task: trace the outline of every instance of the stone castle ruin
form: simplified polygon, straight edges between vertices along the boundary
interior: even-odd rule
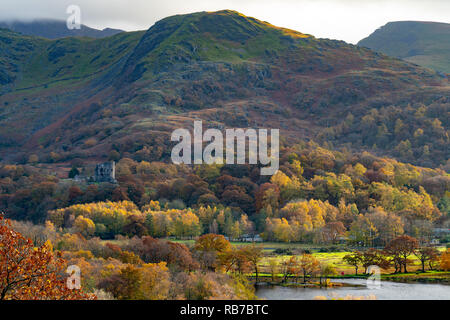
[[[73,179],[74,181],[88,183],[111,183],[115,184],[118,182],[115,178],[115,161],[107,162],[96,164],[94,171],[92,167],[85,168],[84,173],[86,174],[77,174]]]
[[[116,162],[112,161],[111,162],[107,162],[101,163],[96,165],[95,171],[95,175],[91,179],[95,182],[102,182],[117,183],[117,182],[115,178],[115,163]]]

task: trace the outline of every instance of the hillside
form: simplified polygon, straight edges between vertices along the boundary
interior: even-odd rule
[[[398,22],[390,22],[378,29],[369,36],[358,43],[359,46],[367,47],[394,57],[398,57],[425,67],[434,69],[441,72],[450,73],[450,24],[446,23],[425,22],[415,21],[400,21]]]
[[[197,300],[251,300],[271,297],[261,293],[258,283],[297,291],[289,298],[324,299],[444,298],[450,277],[450,173],[449,124],[450,90],[449,75],[365,48],[281,28],[234,11],[227,10],[172,16],[159,21],[146,31],[123,32],[106,37],[67,37],[51,39],[0,28],[0,299]],[[262,172],[264,143],[258,143],[259,163],[175,164],[171,158],[171,135],[174,129],[192,129],[195,120],[203,120],[204,128],[280,129],[279,153],[270,152],[271,165],[277,169],[271,176]],[[373,270],[384,280],[409,283],[387,287],[389,294],[361,290]],[[208,313],[190,305],[173,310],[178,315],[206,315],[213,317],[214,307],[208,307]],[[242,310],[250,314],[266,313],[263,308]],[[317,296],[312,290],[334,293],[327,297]]]
[[[192,126],[193,119],[207,119],[209,127],[265,127],[280,128],[283,141],[288,144],[299,139],[311,139],[332,147],[345,147],[355,150],[370,150],[380,155],[390,155],[405,161],[426,166],[445,165],[449,157],[448,144],[448,107],[450,88],[446,77],[427,69],[340,41],[320,39],[296,31],[280,28],[236,12],[227,11],[205,12],[169,17],[158,22],[145,32],[122,33],[102,39],[70,38],[51,40],[18,34],[6,29],[0,30],[1,69],[0,74],[0,154],[4,161],[27,162],[33,154],[42,162],[66,163],[76,159],[91,161],[110,158],[111,154],[149,161],[166,160],[170,154],[170,133],[175,128]]]
[[[66,21],[60,20],[42,19],[40,20],[35,20],[27,22],[25,21],[0,21],[0,28],[6,28],[24,35],[37,36],[49,39],[55,39],[67,37],[84,37],[101,38],[111,36],[123,32],[122,30],[106,28],[102,30],[91,28],[82,24],[80,29],[68,29],[66,25]]]

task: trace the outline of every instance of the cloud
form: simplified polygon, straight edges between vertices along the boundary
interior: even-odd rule
[[[202,11],[213,11],[223,9],[233,9],[262,20],[268,21],[276,25],[290,28],[317,36],[343,40],[355,43],[389,21],[408,20],[423,20],[445,22],[449,22],[450,0],[433,0],[429,1],[417,0],[259,0],[166,0],[162,1],[146,0],[1,0],[0,7],[0,20],[11,20],[15,19],[26,20],[44,18],[67,19],[66,9],[69,5],[76,4],[81,8],[82,23],[97,28],[109,27],[130,30],[138,30],[147,29],[157,21],[170,15]]]

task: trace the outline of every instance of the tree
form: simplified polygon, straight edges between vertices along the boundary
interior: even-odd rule
[[[108,156],[109,160],[115,161],[119,161],[120,159],[120,154],[115,150],[111,150]]]
[[[200,236],[195,243],[194,249],[198,251],[215,251],[219,253],[221,253],[227,251],[231,249],[231,245],[229,241],[225,239],[226,238],[222,235],[214,234],[207,234]]]
[[[250,270],[250,263],[247,258],[246,251],[244,247],[238,248],[232,248],[232,250],[227,251],[220,255],[219,258],[220,264],[225,267],[226,272],[233,270],[238,273],[241,274]]]
[[[80,197],[84,194],[82,190],[77,186],[71,186],[68,191],[68,193],[69,201],[71,202]]]
[[[131,237],[137,235],[135,236],[141,237],[147,234],[147,229],[146,224],[145,217],[138,215],[132,215],[127,217],[127,221],[128,223],[123,227],[123,231],[127,236]]]
[[[322,234],[323,232],[323,237],[326,242],[330,242],[335,243],[339,236],[345,235],[346,229],[342,222],[338,221],[335,222],[328,222],[323,229]]]
[[[310,278],[313,274],[320,270],[320,264],[319,262],[313,255],[304,253],[300,258],[298,264],[300,270],[303,275],[303,282],[306,283],[306,279],[308,275]]]
[[[229,241],[225,239],[224,235],[210,234],[206,234],[198,238],[194,246],[194,250],[200,253],[200,259],[202,263],[205,267],[214,271],[217,267],[217,259],[218,255],[222,254],[231,250],[231,245]]]
[[[129,264],[119,270],[101,281],[98,286],[110,292],[118,299],[131,300],[157,300],[168,299],[169,291],[171,285],[170,274],[165,262],[161,262],[159,263],[151,263],[138,266]]]
[[[403,227],[403,223],[400,217],[393,213],[388,213],[381,207],[370,207],[366,216],[369,220],[375,227],[378,232],[377,242],[381,242],[384,247],[390,240],[404,233]]]
[[[18,300],[81,300],[94,299],[97,297],[85,293],[80,289],[69,289],[66,283],[66,279],[60,275],[65,273],[65,260],[61,258],[60,254],[54,255],[51,243],[48,241],[43,245],[37,248],[33,246],[32,241],[26,238],[11,228],[11,222],[5,218],[0,213],[0,300],[7,300],[11,299]]]
[[[372,222],[364,215],[360,214],[357,218],[352,224],[350,230],[350,235],[355,241],[359,243],[361,242],[365,245],[372,245],[373,241],[378,235],[378,231]]]
[[[178,270],[191,271],[197,268],[198,266],[197,262],[193,259],[192,255],[188,247],[184,244],[155,239],[149,236],[145,236],[141,238],[132,238],[124,248],[125,250],[133,252],[139,255],[142,260],[147,263],[153,263],[166,262],[169,267],[173,270]]]
[[[173,219],[174,223],[174,235],[178,237],[183,237],[190,236],[188,237],[199,236],[201,227],[200,222],[198,218],[194,213],[190,211],[184,212],[181,211],[177,218]]]
[[[39,161],[39,157],[35,154],[31,154],[33,155],[30,155],[28,159],[28,163],[37,163]]]
[[[320,281],[320,286],[322,286],[322,278],[326,278],[329,276],[338,274],[333,264],[321,264],[320,267],[320,278],[319,283]]]
[[[99,287],[108,291],[112,293],[117,299],[126,300],[135,300],[142,299],[141,285],[142,283],[142,275],[139,267],[132,265],[128,265],[121,269],[118,274],[114,274],[100,282]]]
[[[450,270],[450,249],[448,248],[447,248],[446,252],[442,253],[440,261],[440,268],[445,271],[446,271]]]
[[[362,253],[358,251],[356,251],[343,257],[343,261],[344,261],[355,268],[355,275],[357,275],[359,266],[362,262]]]
[[[273,283],[275,280],[275,276],[278,272],[279,266],[279,264],[276,258],[270,258],[268,261],[268,265],[270,272],[272,280]]]
[[[277,218],[266,218],[265,230],[262,236],[266,240],[278,241],[285,242],[289,242],[293,240],[294,235],[291,227],[288,221],[284,218],[279,219]]]
[[[362,253],[361,259],[361,263],[364,268],[364,273],[367,273],[368,266],[375,265],[383,269],[385,269],[389,268],[390,264],[390,263],[386,258],[382,251],[371,248],[370,249]]]
[[[269,183],[265,183],[260,186],[255,195],[255,207],[257,212],[266,207],[270,206],[273,208],[277,208],[279,204],[280,192],[279,187],[275,184]]]
[[[69,172],[68,177],[72,179],[79,175],[80,173],[78,169],[74,166],[73,166]]]
[[[245,235],[253,235],[254,233],[254,227],[253,223],[249,220],[247,215],[246,214],[242,214],[240,219],[239,222],[239,226],[241,230],[241,234],[242,233]]]
[[[295,256],[293,256],[288,259],[282,262],[281,265],[282,272],[283,276],[283,282],[286,283],[289,276],[290,275],[294,273],[296,268],[298,264],[298,262]]]
[[[85,237],[89,237],[93,235],[95,231],[95,225],[93,221],[91,219],[83,217],[82,214],[75,219],[73,227],[74,227],[75,231],[80,233],[81,234]]]
[[[258,283],[258,265],[263,256],[263,248],[259,246],[254,245],[251,245],[243,247],[243,253],[252,266],[255,272],[255,282]]]
[[[425,265],[427,261],[435,261],[439,258],[439,253],[437,249],[432,247],[419,247],[414,253],[417,258],[421,261],[422,268],[422,272],[425,272]]]
[[[240,238],[242,236],[242,232],[239,221],[235,221],[231,229],[231,238],[235,240]]]
[[[407,270],[408,257],[414,253],[418,246],[418,242],[415,238],[405,235],[397,237],[393,240],[386,246],[385,251],[393,257],[393,260],[396,267],[396,272],[401,271],[401,267],[402,265],[406,274]]]

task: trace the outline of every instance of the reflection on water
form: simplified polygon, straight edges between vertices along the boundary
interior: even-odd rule
[[[379,300],[450,300],[450,286],[446,285],[436,284],[406,283],[400,283],[384,281],[381,282],[381,288],[377,289],[370,289],[366,287],[366,281],[362,279],[339,279],[333,281],[350,284],[360,286],[325,288],[300,288],[276,286],[257,286],[256,294],[259,298],[271,300],[311,300],[318,296],[322,296],[329,299],[333,298],[344,297],[350,295],[356,297],[365,297],[374,296]]]

